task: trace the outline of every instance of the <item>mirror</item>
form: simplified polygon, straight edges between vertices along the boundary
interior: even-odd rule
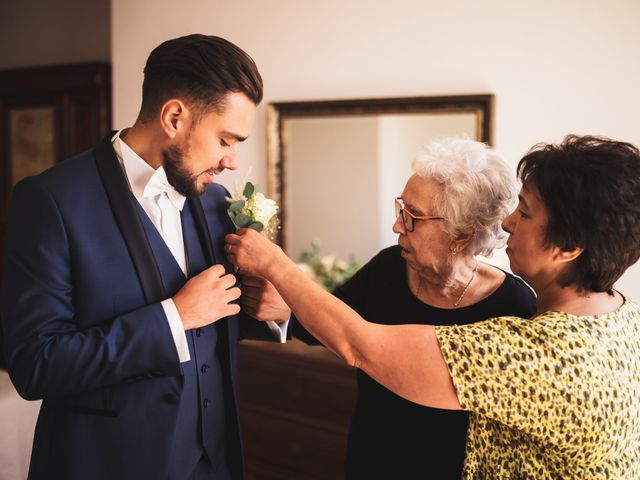
[[[277,242],[291,258],[297,261],[302,251],[308,250],[313,242],[317,243],[322,255],[335,254],[338,259],[354,259],[363,264],[380,250],[397,242],[397,236],[391,231],[394,220],[394,197],[399,196],[411,172],[411,161],[421,146],[434,139],[450,136],[463,136],[491,144],[493,95],[481,95],[272,103],[268,107],[268,195],[280,204],[280,227]]]

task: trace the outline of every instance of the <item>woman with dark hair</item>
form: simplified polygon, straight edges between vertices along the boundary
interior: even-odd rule
[[[640,477],[640,306],[613,289],[614,283],[640,256],[640,151],[633,145],[604,138],[568,136],[561,145],[537,145],[519,162],[518,173],[523,184],[517,208],[502,224],[510,236],[507,250],[513,272],[529,283],[537,293],[538,311],[532,318],[500,317],[466,325],[383,325],[366,322],[357,313],[310,281],[279,248],[249,230],[226,236],[229,258],[246,273],[261,276],[272,282],[306,328],[333,351],[395,393],[417,404],[471,412],[463,479],[503,478],[572,479],[636,478]],[[425,436],[439,433],[426,430]]]

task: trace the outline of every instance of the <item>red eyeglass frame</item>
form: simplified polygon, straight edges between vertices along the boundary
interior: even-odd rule
[[[414,214],[405,208],[404,203],[402,197],[395,197],[396,218],[401,215],[404,228],[409,232],[413,232],[414,230],[415,220],[446,220],[446,218],[441,216],[433,215],[419,216]],[[411,225],[410,229],[407,223],[408,223],[406,219],[405,214],[412,218]]]

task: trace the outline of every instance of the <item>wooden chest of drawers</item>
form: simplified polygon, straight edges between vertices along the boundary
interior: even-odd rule
[[[239,366],[241,399],[241,421],[244,439],[247,480],[338,480],[343,478],[343,472],[348,428],[355,403],[356,391],[356,371],[323,347],[309,347],[296,339],[283,345],[266,342],[245,341],[240,344]]]

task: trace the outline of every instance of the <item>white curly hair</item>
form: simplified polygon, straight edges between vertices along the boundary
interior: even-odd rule
[[[470,236],[471,240],[467,247],[472,255],[490,256],[495,248],[503,247],[507,236],[501,227],[502,222],[515,205],[518,191],[516,177],[510,168],[495,152],[484,143],[462,138],[448,138],[431,142],[423,147],[417,154],[412,163],[414,173],[424,178],[432,180],[441,185],[443,191],[435,197],[436,211],[448,220],[442,224],[443,229],[454,239]]]

